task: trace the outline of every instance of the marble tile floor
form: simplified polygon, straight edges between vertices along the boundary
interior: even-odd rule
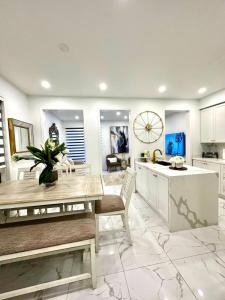
[[[119,217],[101,217],[100,227],[103,232],[100,239],[101,248],[97,256],[97,268],[98,284],[95,290],[91,290],[89,281],[67,285],[37,293],[15,298],[13,300],[42,300],[46,299],[59,300],[110,300],[114,299],[121,300],[170,300],[183,299],[187,300],[198,299],[225,300],[225,200],[219,198],[219,225],[173,233],[169,233],[165,225],[160,218],[138,194],[133,194],[129,215],[133,247],[127,243],[125,234],[122,230],[117,232],[106,232],[110,230],[114,230],[122,228],[122,223]],[[28,262],[18,263],[14,265],[2,266],[0,270],[0,289],[11,288],[34,282],[40,282],[72,274],[76,274],[89,268],[88,254],[83,264],[81,260],[82,254],[78,252]],[[107,187],[107,192],[119,193],[119,186]]]

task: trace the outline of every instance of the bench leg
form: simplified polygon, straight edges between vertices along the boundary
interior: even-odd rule
[[[96,233],[95,244],[95,248],[96,254],[99,250],[99,217],[96,213],[95,215],[96,225]]]
[[[128,215],[126,211],[122,218],[124,223],[125,223],[126,232],[129,244],[132,245],[132,241],[130,231],[128,219]]]
[[[91,276],[92,284],[93,289],[95,289],[97,284],[96,271],[95,253],[95,241],[94,238],[91,242],[90,257],[91,255],[91,272],[92,278]]]

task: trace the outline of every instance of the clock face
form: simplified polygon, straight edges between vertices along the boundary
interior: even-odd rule
[[[146,111],[144,112],[143,112],[138,115],[137,116],[134,121],[133,126],[134,133],[137,139],[144,143],[148,144],[156,142],[162,135],[164,127],[163,124],[161,117],[156,113],[151,111]]]

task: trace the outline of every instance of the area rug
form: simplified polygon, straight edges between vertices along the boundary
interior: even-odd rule
[[[118,174],[111,174],[103,175],[103,179],[104,183],[106,186],[121,185],[124,177],[124,173],[122,172]]]

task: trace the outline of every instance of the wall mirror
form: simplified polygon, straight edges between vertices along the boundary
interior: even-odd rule
[[[11,155],[16,154],[28,153],[27,146],[33,145],[34,141],[33,140],[33,126],[32,124],[21,121],[15,119],[9,118],[8,121],[9,133],[10,145]]]

